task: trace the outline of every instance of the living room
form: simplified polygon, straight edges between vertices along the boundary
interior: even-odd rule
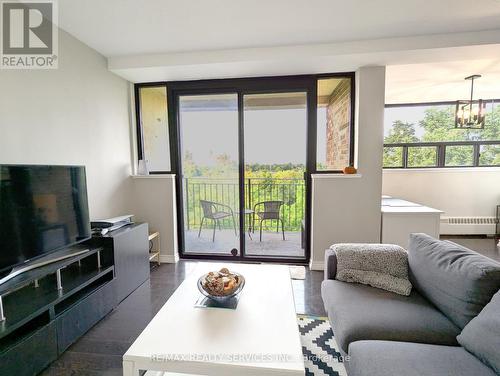
[[[328,2],[202,3],[43,0],[35,3],[2,0],[0,78],[0,358],[8,374],[31,375],[304,375],[369,375],[492,374],[500,373],[498,312],[500,279],[500,249],[498,245],[500,206],[500,1],[482,0],[472,8],[464,1],[444,1],[430,6],[420,1]]]

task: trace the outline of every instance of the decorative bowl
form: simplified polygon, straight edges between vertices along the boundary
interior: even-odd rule
[[[237,296],[242,290],[245,284],[245,279],[240,273],[231,272],[231,274],[237,276],[240,282],[239,283],[235,290],[230,293],[226,295],[215,295],[206,290],[204,286],[204,283],[208,274],[208,273],[201,276],[198,280],[197,285],[200,292],[205,296],[219,303],[223,303]]]

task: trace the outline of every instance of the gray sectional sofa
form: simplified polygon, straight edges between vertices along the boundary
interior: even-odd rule
[[[343,282],[335,279],[337,262],[335,250],[327,250],[325,256],[325,279],[322,284],[322,297],[338,345],[343,355],[348,355],[345,363],[349,376],[432,375],[497,375],[500,369],[500,264],[471,250],[449,241],[440,241],[423,234],[411,234],[408,251],[409,278],[413,286],[411,295],[405,296],[361,284]]]

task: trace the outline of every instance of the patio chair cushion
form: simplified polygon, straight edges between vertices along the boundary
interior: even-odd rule
[[[322,284],[321,293],[337,342],[344,352],[348,351],[349,343],[360,340],[386,340],[416,342],[449,345],[457,345],[456,337],[460,331],[450,320],[417,292],[413,290],[409,296],[400,295],[366,285],[349,283],[336,280],[324,280]]]
[[[280,217],[280,213],[278,212],[256,212],[256,214],[260,219],[264,220],[279,219]]]
[[[500,288],[500,264],[493,260],[452,242],[437,240],[425,234],[411,234],[408,249],[409,256],[410,280],[415,288],[460,328],[464,328],[467,323],[478,314]]]
[[[224,212],[217,212],[212,215],[213,220],[214,219],[221,219],[231,216],[231,214]]]
[[[349,361],[345,363],[348,371],[349,376],[412,376],[433,375],[494,376],[495,372],[461,347],[389,341],[359,341],[351,344],[349,351]]]

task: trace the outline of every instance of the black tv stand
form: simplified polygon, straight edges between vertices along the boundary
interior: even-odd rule
[[[77,246],[68,248],[37,259],[31,262],[26,263],[10,270],[8,274],[3,276],[0,279],[0,288],[5,283],[11,279],[15,277],[31,270],[63,260],[69,258],[83,254],[89,251],[88,247]]]
[[[115,307],[116,301],[113,291],[114,273],[114,264],[113,255],[100,247],[79,246],[71,250],[72,254],[66,254],[64,258],[40,265],[13,276],[0,285],[0,363],[5,374],[25,375],[38,373],[55,359],[72,343],[105,315]]]
[[[36,260],[27,266],[33,267],[21,273],[11,276],[0,285],[0,305],[3,309],[3,321],[0,321],[0,374],[21,376],[38,374],[60,355],[74,342],[120,303],[127,296],[149,278],[148,227],[147,223],[138,223],[113,232],[102,237],[95,237],[84,244]]]

